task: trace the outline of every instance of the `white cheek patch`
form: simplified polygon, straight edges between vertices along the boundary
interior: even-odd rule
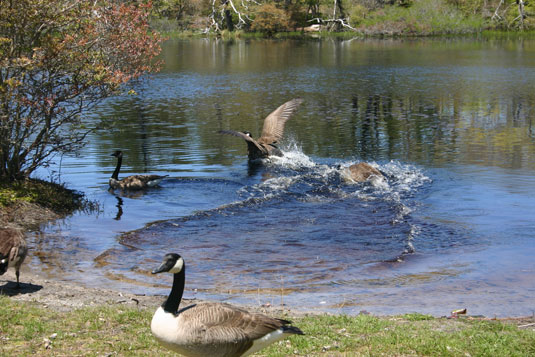
[[[169,272],[173,274],[179,273],[183,268],[184,264],[183,258],[181,256],[177,261],[173,267],[174,268],[171,268]]]
[[[0,264],[5,264],[7,261],[7,259],[2,259],[0,262]]]

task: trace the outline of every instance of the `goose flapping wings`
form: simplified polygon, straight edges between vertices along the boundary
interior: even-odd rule
[[[261,135],[256,141],[248,131],[221,130],[217,133],[239,137],[245,140],[248,146],[249,159],[263,158],[273,154],[278,156],[282,156],[282,153],[274,146],[278,141],[282,139],[284,130],[284,125],[290,118],[297,108],[303,101],[301,98],[295,98],[283,104],[265,118]]]
[[[264,121],[263,129],[261,135],[261,136],[258,140],[259,143],[264,144],[272,144],[277,142],[282,138],[284,130],[284,126],[286,122],[291,116],[297,108],[304,100],[297,98],[289,101],[285,103],[280,106],[274,111],[268,115]]]

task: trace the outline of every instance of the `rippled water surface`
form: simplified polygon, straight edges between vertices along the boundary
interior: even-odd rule
[[[149,294],[168,292],[171,278],[149,275],[166,252],[180,252],[188,264],[186,296],[250,304],[285,304],[290,308],[352,313],[365,310],[377,313],[423,312],[438,315],[467,306],[469,313],[493,316],[532,314],[535,291],[535,157],[535,40],[522,40],[322,41],[266,40],[226,42],[202,39],[166,42],[163,53],[164,69],[134,85],[137,95],[112,98],[87,115],[88,126],[106,122],[106,129],[97,130],[79,156],[58,158],[57,165],[40,171],[37,176],[62,181],[99,203],[99,212],[77,213],[28,237],[33,253],[28,267],[58,278]],[[286,155],[257,166],[247,164],[246,145],[237,138],[218,135],[220,129],[250,130],[255,137],[262,130],[263,118],[279,105],[296,96],[306,100],[286,126],[282,148]],[[142,192],[108,191],[107,182],[116,164],[110,154],[120,148],[125,155],[121,176],[136,173],[169,174],[160,187]],[[366,160],[386,174],[386,182],[357,184],[344,180],[344,167]]]

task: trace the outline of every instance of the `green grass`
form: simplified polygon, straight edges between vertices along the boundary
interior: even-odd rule
[[[411,7],[388,6],[369,13],[365,17],[359,25],[359,29],[364,30],[371,34],[375,33],[379,34],[384,33],[393,35],[412,36],[422,36],[476,33],[482,31],[485,25],[484,18],[476,16],[466,16],[459,10],[453,6],[448,4],[443,0],[415,0]]]
[[[137,310],[133,308],[113,307],[84,308],[68,312],[57,312],[44,308],[32,303],[14,302],[8,298],[0,296],[0,356],[54,355],[71,356],[94,356],[111,353],[121,355],[153,355],[157,353],[163,355],[173,355],[160,348],[150,333],[149,326],[152,312],[145,310]],[[48,349],[46,339],[52,342]]]
[[[513,325],[501,322],[463,319],[438,319],[427,315],[409,314],[392,317],[325,315],[294,318],[294,324],[305,332],[306,336],[294,336],[273,345],[256,354],[266,356],[325,356],[329,355],[366,356],[418,355],[435,356],[520,356],[535,355],[535,332],[531,330],[522,330]],[[45,355],[76,356],[119,355],[140,356],[173,354],[159,346],[150,333],[150,321],[153,311],[123,306],[90,307],[68,312],[53,311],[33,303],[12,301],[7,297],[0,296],[0,355]],[[48,349],[46,339],[52,342]]]
[[[263,351],[271,356],[283,356],[290,355],[296,351],[301,355],[321,355],[321,352],[354,355],[382,355],[391,356],[395,355],[462,356],[520,356],[533,355],[535,351],[535,331],[521,331],[515,326],[493,321],[457,320],[437,319],[424,315],[411,314],[397,317],[383,318],[371,316],[324,316],[308,317],[297,321],[299,326],[308,334],[305,338],[296,337],[291,339],[291,345],[282,342]]]

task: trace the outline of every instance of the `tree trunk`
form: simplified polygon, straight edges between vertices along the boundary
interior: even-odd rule
[[[225,21],[227,29],[231,32],[234,30],[234,24],[233,24],[231,11],[229,9],[225,9],[224,13],[225,17]]]
[[[523,30],[524,28],[524,19],[525,15],[524,10],[524,1],[522,0],[517,0],[519,14],[518,18],[520,19],[520,29]]]
[[[334,20],[339,19],[342,21],[335,21],[331,23],[331,30],[335,31],[339,31],[342,27],[342,23],[341,23],[345,18],[345,14],[341,0],[334,0],[333,16],[332,19]]]

